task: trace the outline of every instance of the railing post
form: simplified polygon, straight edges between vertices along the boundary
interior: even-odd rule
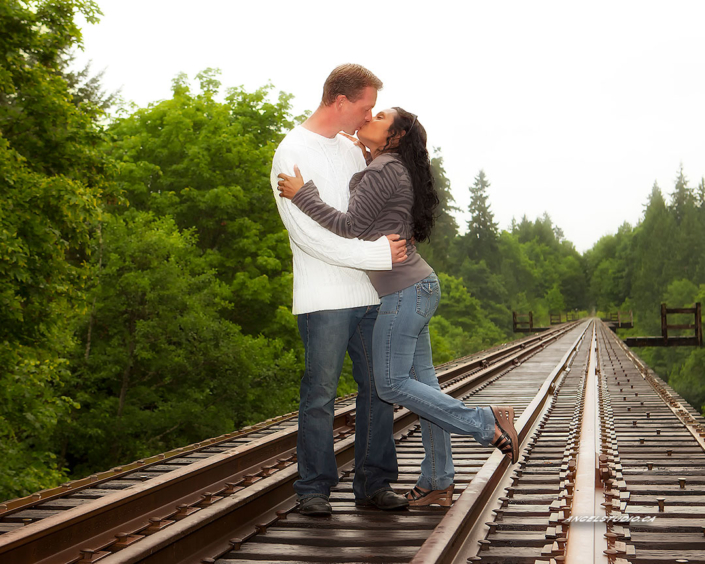
[[[667,314],[666,304],[662,302],[661,307],[661,331],[664,342],[667,343],[668,341]]]
[[[702,312],[701,303],[697,302],[695,305],[695,334],[698,346],[702,346],[703,337],[702,320]]]

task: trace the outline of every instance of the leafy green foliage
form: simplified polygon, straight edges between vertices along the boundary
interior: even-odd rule
[[[195,229],[181,232],[169,216],[157,217],[148,212],[133,212],[109,218],[103,227],[103,266],[95,275],[99,282],[90,292],[96,306],[79,331],[86,339],[72,365],[76,366],[70,393],[82,404],[61,432],[65,438],[67,458],[77,473],[152,454],[265,419],[277,410],[295,408],[298,359],[277,340],[246,336],[223,314],[240,306],[227,301],[228,288],[218,277],[196,245]]]
[[[447,178],[440,149],[436,148],[435,153],[431,160],[431,165],[436,188],[439,198],[439,205],[433,230],[429,241],[419,244],[418,249],[422,256],[440,272],[448,272],[453,261],[451,254],[452,244],[458,233],[458,226],[453,213],[460,210],[454,205],[454,199],[451,192],[450,180]]]
[[[435,362],[445,362],[486,348],[504,339],[505,335],[498,327],[491,322],[477,299],[473,297],[464,285],[462,280],[443,273],[438,274],[441,287],[442,298],[438,311],[431,320],[430,329]]]
[[[216,100],[220,86],[216,71],[210,69],[199,74],[201,93],[192,93],[186,77],[180,74],[173,83],[173,98],[139,110],[125,118],[117,120],[111,128],[113,140],[107,151],[120,163],[117,179],[133,208],[172,216],[181,229],[195,228],[198,235],[198,246],[204,251],[209,264],[229,287],[231,298],[239,303],[227,316],[250,334],[282,335],[290,330],[290,325],[281,326],[277,310],[291,304],[291,258],[288,239],[275,207],[268,178],[274,151],[284,132],[293,125],[289,112],[289,95],[281,94],[276,103],[268,102],[269,86],[249,94],[240,88],[228,89],[223,103]]]
[[[0,449],[0,496],[17,495],[52,485],[66,476],[54,453],[52,433],[59,421],[75,403],[64,395],[64,382],[69,371],[67,356],[73,345],[72,322],[84,309],[83,292],[87,273],[85,263],[91,251],[91,233],[100,218],[106,161],[97,147],[102,135],[95,122],[100,112],[89,103],[77,108],[61,75],[62,58],[69,48],[80,43],[80,31],[74,22],[74,15],[81,12],[89,21],[97,19],[97,5],[88,1],[22,2],[9,0],[0,5]]]
[[[222,92],[217,70],[208,69],[197,75],[197,91],[183,74],[174,79],[172,97],[113,120],[105,131],[99,126],[114,98],[103,93],[98,76],[68,70],[71,51],[82,43],[75,15],[96,22],[99,8],[89,0],[7,1],[0,4],[0,450],[0,497],[12,497],[240,427],[296,408],[303,353],[290,305],[292,280],[289,240],[278,216],[269,181],[270,162],[277,144],[298,119],[291,116],[290,95],[281,93],[273,102],[270,84],[251,93],[235,87]],[[445,362],[511,338],[511,311],[533,312],[537,324],[547,324],[550,311],[634,309],[641,334],[658,334],[658,304],[685,305],[705,299],[705,178],[693,190],[681,168],[668,199],[655,184],[642,220],[634,227],[626,224],[581,256],[548,216],[514,222],[509,230],[499,230],[490,207],[490,181],[481,170],[472,185],[468,233],[459,236],[454,201],[439,149],[431,160],[441,200],[435,232],[419,249],[440,276],[443,299],[430,327],[435,362]],[[645,359],[694,405],[705,405],[704,356],[701,350],[644,350]],[[355,391],[348,358],[338,393]]]
[[[628,333],[634,335],[660,335],[660,304],[665,303],[670,307],[692,307],[694,302],[705,303],[705,205],[703,180],[696,189],[691,188],[681,166],[675,179],[674,190],[667,199],[657,184],[653,186],[641,220],[634,228],[625,223],[616,235],[604,237],[586,255],[592,300],[602,312],[634,310],[635,328]],[[638,351],[641,357],[695,407],[701,410],[705,408],[705,383],[702,351],[684,348],[647,348]],[[681,319],[669,317],[669,323],[692,323],[692,315]]]
[[[66,478],[65,469],[59,464],[52,439],[52,434],[60,419],[66,415],[72,407],[78,407],[75,402],[62,394],[62,379],[68,376],[67,362],[54,353],[45,354],[34,348],[17,345],[11,353],[4,349],[1,361],[5,367],[0,378],[0,443],[3,455],[0,465],[0,497],[26,494],[55,485]]]

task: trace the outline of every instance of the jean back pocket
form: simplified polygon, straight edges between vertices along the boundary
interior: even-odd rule
[[[416,292],[416,313],[426,318],[430,318],[435,312],[439,304],[440,298],[440,287],[437,280],[425,279],[415,284]]]

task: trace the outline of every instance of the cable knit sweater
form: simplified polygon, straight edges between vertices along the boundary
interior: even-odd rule
[[[340,211],[347,211],[349,196],[348,183],[354,174],[364,169],[366,164],[358,147],[340,135],[330,140],[299,125],[287,135],[279,146],[274,156],[270,180],[280,216],[289,234],[294,266],[293,313],[298,314],[379,304],[378,295],[364,270],[390,270],[392,266],[389,242],[383,235],[374,241],[341,238],[323,227],[306,215],[288,200],[280,197],[277,188],[278,174],[294,175],[294,164],[298,166],[305,180],[313,180],[323,201]]]

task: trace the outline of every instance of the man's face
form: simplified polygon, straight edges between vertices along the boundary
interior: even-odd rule
[[[352,135],[364,124],[372,120],[372,109],[376,103],[377,95],[377,90],[371,86],[365,88],[360,98],[356,101],[352,102],[346,98],[343,100],[341,110],[341,129],[345,132]]]

